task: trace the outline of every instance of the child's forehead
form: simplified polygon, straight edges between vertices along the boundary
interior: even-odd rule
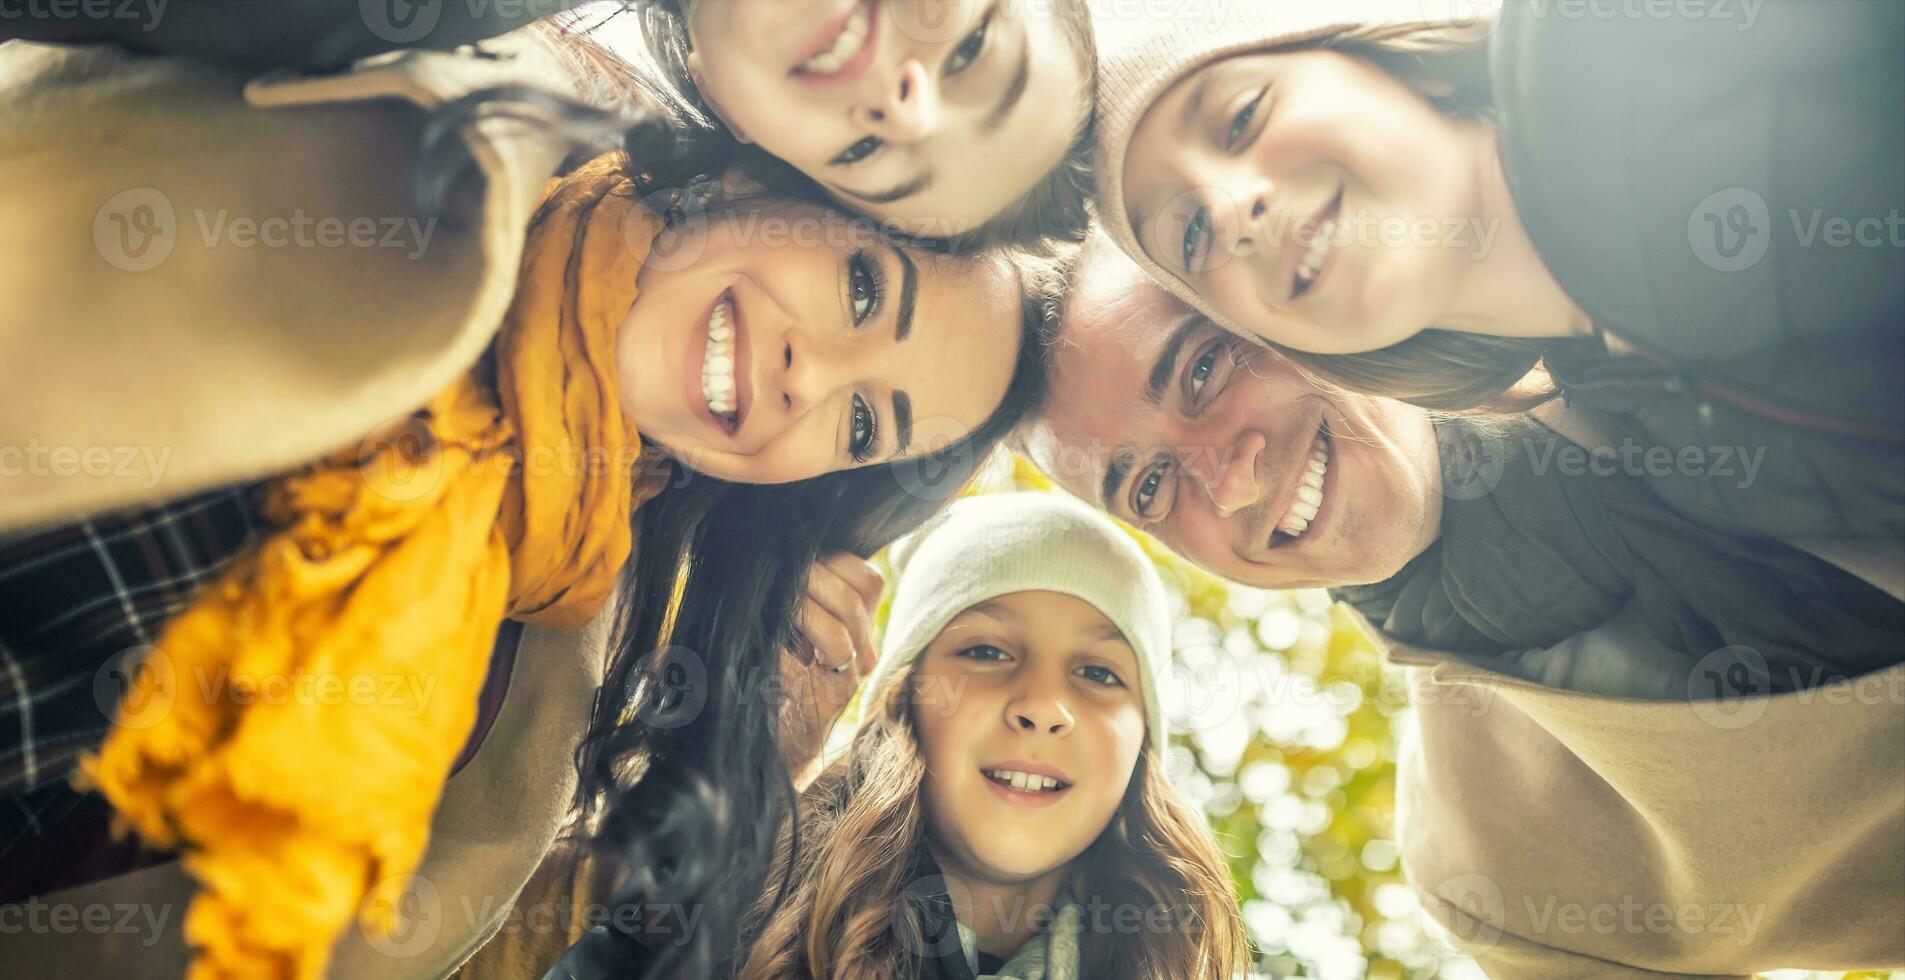
[[[1099,641],[1125,642],[1124,634],[1104,611],[1090,602],[1068,593],[1049,590],[1028,589],[994,596],[973,604],[954,617],[943,632],[970,629],[974,620],[986,620],[1030,634],[1046,634],[1059,633]]]

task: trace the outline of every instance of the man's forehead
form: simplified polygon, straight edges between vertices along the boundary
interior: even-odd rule
[[[1019,447],[1038,469],[1067,491],[1096,508],[1103,508],[1097,488],[1113,455],[1122,450],[1115,443],[1073,427],[1056,425],[1049,414],[1029,421],[1020,431]]]
[[[1139,337],[1178,320],[1191,311],[1183,302],[1151,278],[1121,253],[1113,249],[1094,249],[1095,254],[1082,264],[1075,278],[1075,286],[1065,305],[1066,333],[1086,337],[1112,336]]]

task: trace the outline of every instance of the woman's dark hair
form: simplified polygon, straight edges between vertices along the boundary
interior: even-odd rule
[[[795,796],[779,740],[779,710],[767,699],[783,652],[795,640],[794,617],[811,565],[822,555],[846,551],[867,557],[950,502],[1005,434],[1041,403],[1049,374],[1044,339],[1058,300],[1048,279],[1022,270],[1020,346],[1005,394],[995,412],[962,440],[922,457],[779,485],[734,484],[678,467],[665,490],[634,514],[635,557],[622,582],[612,649],[588,734],[578,752],[580,818],[570,829],[593,834],[590,848],[621,880],[610,901],[610,927],[594,930],[563,957],[559,976],[714,977],[737,951],[716,945],[737,935],[741,918],[767,891],[776,833]],[[508,118],[564,136],[575,146],[572,164],[619,145],[645,202],[672,222],[719,190],[733,140],[709,140],[713,131],[685,125],[638,72],[584,35],[543,24],[542,31],[586,76],[608,76],[609,91],[584,104],[525,87],[499,87],[473,93],[439,108],[427,125],[414,188],[421,207],[447,213],[468,196],[476,169],[458,133],[477,119]],[[643,937],[641,908],[659,906],[696,910],[698,918],[690,936]]]
[[[1095,191],[1096,112],[1095,107],[1084,112],[1059,163],[1020,197],[987,223],[954,236],[927,239],[888,232],[892,236],[927,249],[961,254],[1001,246],[1043,252],[1051,242],[1082,242],[1089,223],[1087,204]],[[673,93],[671,112],[710,131],[703,139],[729,144],[724,151],[742,172],[774,193],[803,200],[835,203],[833,196],[809,176],[757,146],[735,141],[702,99],[687,66],[690,45],[682,0],[623,0],[638,15],[640,30],[654,62]],[[1058,0],[1052,8],[1085,75],[1085,92],[1097,92],[1097,49],[1085,0]]]
[[[690,472],[638,512],[636,561],[625,586],[613,653],[580,765],[597,855],[615,862],[623,880],[608,903],[611,925],[595,930],[563,960],[564,976],[713,977],[731,970],[743,916],[780,884],[768,881],[778,832],[796,797],[780,744],[776,689],[781,653],[795,642],[794,616],[810,566],[822,555],[845,551],[867,557],[950,502],[994,446],[1043,399],[1047,374],[1043,337],[1050,301],[1029,291],[1022,305],[1022,339],[1012,378],[1000,407],[965,439],[945,450],[904,462],[845,471],[786,485],[738,485]],[[700,918],[691,936],[643,935],[641,908],[697,909]]]

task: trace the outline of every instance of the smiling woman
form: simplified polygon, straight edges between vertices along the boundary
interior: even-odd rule
[[[755,144],[775,161],[840,202],[915,238],[970,247],[1006,241],[1030,245],[1047,238],[1077,240],[1085,225],[1084,201],[1089,195],[1096,54],[1085,0],[1027,3],[1016,0],[838,0],[792,3],[775,0],[645,0],[644,32],[649,45],[684,93],[742,142]],[[1070,108],[1055,126],[1053,106]]]
[[[868,221],[798,202],[758,196],[715,205],[710,212],[665,233],[658,250],[694,261],[657,263],[641,273],[642,301],[631,306],[617,342],[624,405],[652,440],[699,472],[744,483],[781,483],[876,462],[910,458],[962,439],[993,412],[1012,377],[1023,322],[1019,273],[998,255],[959,260],[920,252],[885,240]]]

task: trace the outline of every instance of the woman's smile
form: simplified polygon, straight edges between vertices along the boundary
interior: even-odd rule
[[[1289,300],[1293,302],[1312,293],[1334,265],[1333,259],[1339,246],[1338,235],[1343,197],[1343,189],[1341,185],[1319,211],[1300,225],[1292,236],[1291,263],[1288,278],[1290,285]]]
[[[860,0],[847,11],[827,24],[803,50],[804,54],[789,75],[811,84],[838,84],[851,81],[860,76],[871,63],[878,46],[879,5],[872,0]]]
[[[694,346],[690,349],[686,369],[690,378],[689,403],[699,405],[705,420],[725,438],[732,439],[741,432],[753,399],[754,381],[745,319],[733,289],[729,288],[717,297]]]

